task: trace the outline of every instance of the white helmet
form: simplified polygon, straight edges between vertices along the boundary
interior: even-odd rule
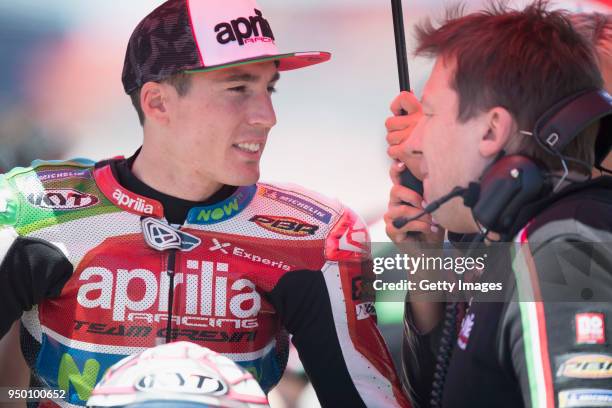
[[[109,369],[93,391],[87,403],[87,407],[115,407],[138,408],[168,407],[189,408],[215,407],[238,408],[269,408],[266,396],[251,374],[231,360],[211,350],[189,342],[176,342],[155,347],[121,360]]]

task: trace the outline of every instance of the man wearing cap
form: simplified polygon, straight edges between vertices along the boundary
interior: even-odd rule
[[[136,27],[127,47],[123,76],[124,90],[130,95],[144,129],[144,146],[128,160],[120,157],[96,163],[84,160],[60,162],[35,162],[29,169],[17,168],[0,177],[0,334],[4,335],[15,320],[21,317],[22,352],[33,374],[34,385],[65,391],[61,406],[83,405],[105,370],[121,358],[158,344],[184,340],[206,346],[233,359],[252,373],[267,393],[279,380],[287,360],[289,333],[323,406],[407,406],[387,350],[375,324],[373,301],[363,284],[362,272],[371,270],[367,230],[362,221],[346,206],[293,185],[259,184],[259,161],[276,118],[270,97],[281,71],[299,68],[329,60],[330,54],[318,52],[278,54],[271,25],[252,0],[169,0],[157,8]]]

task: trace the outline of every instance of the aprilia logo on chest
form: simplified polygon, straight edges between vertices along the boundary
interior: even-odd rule
[[[254,8],[255,16],[246,17],[240,17],[229,22],[223,22],[216,25],[214,30],[217,34],[217,41],[221,44],[226,44],[235,41],[241,46],[246,43],[267,42],[274,42],[274,36],[269,23],[262,15],[261,11]]]
[[[253,328],[258,326],[256,317],[261,307],[261,298],[255,287],[254,283],[247,279],[238,279],[230,283],[227,276],[221,276],[229,273],[228,264],[193,260],[187,260],[185,273],[176,273],[174,277],[174,289],[176,297],[177,285],[183,285],[184,298],[179,301],[185,308],[176,315],[182,325],[201,327],[218,327]],[[112,320],[120,322],[141,320],[150,323],[167,320],[168,302],[170,279],[165,271],[158,274],[146,269],[117,269],[113,271],[103,267],[88,267],[79,275],[79,281],[84,281],[78,291],[77,301],[83,308],[93,309],[112,310]]]

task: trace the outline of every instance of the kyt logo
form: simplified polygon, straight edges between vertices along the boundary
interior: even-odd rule
[[[221,44],[226,44],[230,42],[237,41],[240,46],[246,43],[267,42],[274,42],[274,36],[269,23],[262,15],[261,11],[254,8],[255,16],[246,17],[240,17],[229,22],[223,22],[216,25],[214,29],[217,34],[217,41]]]
[[[268,215],[257,215],[248,220],[255,223],[261,227],[273,232],[286,235],[299,237],[303,236],[314,235],[318,229],[318,226],[306,223],[298,219],[290,217],[280,217]]]
[[[175,370],[169,371],[160,371],[148,374],[141,378],[141,379],[133,385],[137,389],[150,392],[177,392],[201,394],[205,395],[210,394],[220,395],[227,392],[227,387],[223,382],[216,378],[211,377],[204,372],[200,373],[188,369],[182,370],[179,366]]]
[[[49,189],[41,192],[28,195],[27,200],[33,205],[42,208],[56,210],[68,210],[89,207],[97,204],[99,200],[96,196],[78,191],[73,189]]]

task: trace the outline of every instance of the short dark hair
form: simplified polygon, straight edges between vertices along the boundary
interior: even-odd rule
[[[191,87],[191,75],[187,73],[181,72],[170,76],[158,82],[161,83],[167,83],[173,86],[176,90],[179,96],[185,96],[189,91]],[[131,99],[133,105],[138,115],[141,126],[143,126],[145,121],[145,116],[140,102],[141,88],[138,88],[129,95]]]
[[[457,7],[448,11],[445,21],[436,29],[429,19],[417,27],[416,32],[418,43],[416,54],[434,57],[440,56],[456,62],[456,68],[451,86],[458,93],[459,101],[458,121],[466,122],[480,113],[497,106],[503,107],[511,113],[521,130],[531,131],[538,118],[553,105],[563,99],[584,90],[602,88],[603,82],[593,49],[583,37],[573,29],[568,18],[569,12],[562,10],[548,10],[548,1],[537,1],[520,11],[508,8],[505,2],[492,2],[485,10],[463,16],[463,7]],[[564,150],[562,154],[593,164],[594,160],[594,147],[598,123],[578,135]],[[538,160],[550,170],[560,170],[562,166],[559,159],[543,150],[531,136],[517,135],[522,138],[518,152]],[[584,168],[569,161],[568,166],[585,173]]]

